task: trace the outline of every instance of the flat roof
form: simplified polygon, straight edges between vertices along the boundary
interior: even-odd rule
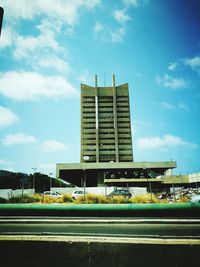
[[[109,178],[110,179],[104,179],[104,183],[133,183],[140,182],[138,183],[145,182],[143,183],[150,182],[162,182],[164,181],[160,178],[117,178],[113,179]]]
[[[169,169],[176,168],[176,161],[170,161],[154,162],[150,162],[145,161],[141,162],[110,162],[102,163],[104,162],[96,163],[58,163],[56,164],[56,168],[60,170],[89,170],[118,169],[165,169]]]

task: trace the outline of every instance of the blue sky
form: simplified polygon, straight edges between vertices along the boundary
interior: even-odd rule
[[[200,171],[200,128],[199,124],[200,106],[200,1],[196,0],[64,0],[46,1],[42,0],[0,0],[0,4],[4,9],[4,17],[2,33],[0,40],[0,169],[31,173],[36,166],[38,171],[45,173],[55,173],[55,164],[62,162],[79,162],[80,146],[80,83],[94,84],[94,75],[97,74],[100,86],[111,84],[112,73],[116,73],[116,84],[129,83],[134,157],[134,161],[167,161],[172,159],[177,161],[177,168],[175,173],[191,173]]]

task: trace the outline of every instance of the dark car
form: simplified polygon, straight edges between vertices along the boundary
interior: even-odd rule
[[[123,196],[129,198],[132,196],[132,195],[129,190],[125,189],[119,189],[115,190],[108,195],[111,196]]]

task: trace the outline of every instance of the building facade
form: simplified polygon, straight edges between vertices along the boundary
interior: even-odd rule
[[[108,186],[122,187],[133,186],[148,186],[151,179],[151,188],[159,188],[161,181],[160,176],[167,175],[171,175],[171,170],[176,167],[176,162],[172,161],[158,162],[134,162],[132,148],[131,123],[128,84],[115,85],[115,77],[113,74],[112,86],[108,87],[98,87],[97,76],[95,76],[95,86],[90,86],[85,84],[81,84],[81,136],[80,163],[57,163],[56,170],[56,176],[64,180],[77,186],[95,187]]]
[[[113,74],[113,79],[112,86],[108,87],[98,87],[97,76],[95,76],[95,86],[93,87],[85,84],[81,84],[81,154],[80,162],[133,162],[131,127],[129,96],[128,85],[127,83],[122,85],[116,86],[115,83],[115,77]]]

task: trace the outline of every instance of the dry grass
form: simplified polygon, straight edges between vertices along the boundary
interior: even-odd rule
[[[131,197],[130,200],[131,203],[136,203],[140,204],[141,203],[145,204],[150,203],[160,203],[160,200],[153,194],[143,194],[145,195],[133,196]]]
[[[189,200],[187,196],[181,196],[179,200],[176,202],[181,203],[185,203],[189,202]]]
[[[45,204],[59,203],[63,203],[63,199],[62,198],[58,198],[51,196],[46,196],[48,195],[42,197],[42,203]]]
[[[75,200],[74,199],[74,203],[81,204],[81,203],[92,204],[107,203],[108,203],[108,201],[107,197],[103,195],[92,194],[88,193],[90,194],[86,194],[84,198],[84,196],[81,196]]]
[[[133,203],[138,204],[143,203],[141,204],[156,203],[169,203],[168,199],[163,199],[159,200],[154,194],[150,194],[150,193],[142,195],[136,196],[132,196],[130,199],[122,196],[117,196],[109,197],[104,195],[100,195],[94,194],[89,193],[84,196],[80,196],[78,199],[74,200],[71,196],[70,194],[63,194],[62,197],[45,196],[39,195],[41,194],[36,194],[30,197],[31,196],[26,196],[26,195],[18,197],[14,197],[5,202],[6,203],[42,203],[46,204],[59,203],[65,203],[86,204],[105,204],[109,203],[114,204],[118,204]],[[185,203],[189,202],[189,198],[185,196],[181,196],[179,200],[176,201],[176,203]]]

